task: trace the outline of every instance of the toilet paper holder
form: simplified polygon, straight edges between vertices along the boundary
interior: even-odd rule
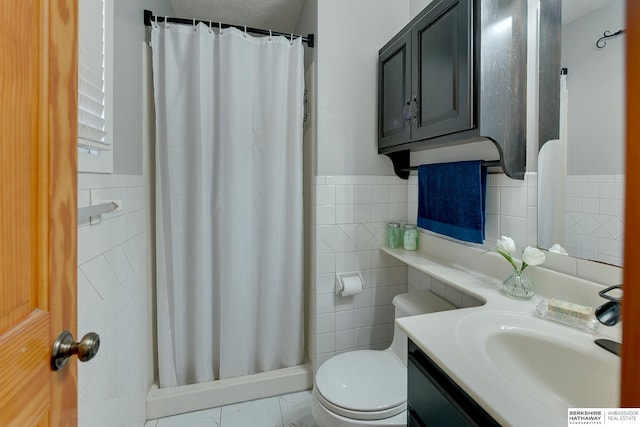
[[[345,296],[350,296],[355,294],[361,292],[364,285],[364,281],[362,276],[361,271],[351,271],[347,272],[336,273],[335,288],[335,294]]]

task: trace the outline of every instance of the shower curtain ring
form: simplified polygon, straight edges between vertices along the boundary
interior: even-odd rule
[[[269,39],[267,40],[271,41],[272,39],[272,31],[273,30],[269,29]]]
[[[290,38],[290,44],[293,45],[293,33],[291,33]]]
[[[209,34],[213,33],[212,32],[212,21],[209,21]]]
[[[168,21],[168,17],[166,15],[165,18],[165,22],[164,20],[165,25],[165,29],[169,29]]]
[[[154,19],[153,24],[154,28],[158,29],[156,28],[160,27],[158,25],[157,19],[157,16],[153,16]]]
[[[247,37],[247,28],[245,24],[244,29],[244,37]]]
[[[196,19],[193,19],[193,28],[195,32],[196,30]]]
[[[223,34],[223,30],[221,24],[221,22],[218,23],[219,29],[219,35],[222,35]]]

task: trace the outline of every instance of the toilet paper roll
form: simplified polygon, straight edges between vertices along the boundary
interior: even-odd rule
[[[341,277],[342,287],[341,294],[343,297],[350,296],[360,293],[363,288],[362,278],[358,275],[353,276]]]

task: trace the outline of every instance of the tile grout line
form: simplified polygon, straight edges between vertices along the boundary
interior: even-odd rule
[[[278,404],[280,411],[281,425],[284,427],[284,418],[283,413],[281,400],[280,396],[277,397],[278,403]]]

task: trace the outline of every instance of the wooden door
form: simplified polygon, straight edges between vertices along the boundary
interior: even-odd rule
[[[67,329],[76,335],[76,264],[77,94],[77,0],[2,0],[0,19],[0,306],[0,426],[77,425],[77,376],[76,361],[72,360],[63,370],[54,373],[50,368],[51,344],[62,330]]]
[[[627,144],[626,169],[624,275],[622,370],[621,405],[625,407],[640,407],[640,366],[638,358],[640,351],[640,265],[635,257],[640,255],[640,82],[638,78],[640,74],[640,2],[636,0],[627,0],[626,17],[626,82],[627,123],[626,130]]]

